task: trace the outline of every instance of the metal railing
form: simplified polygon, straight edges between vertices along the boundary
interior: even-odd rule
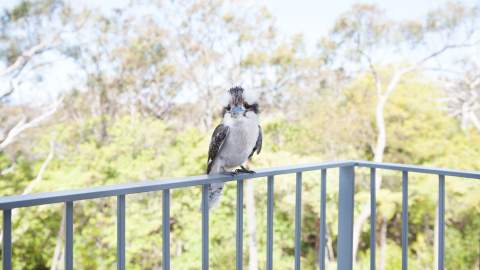
[[[129,194],[149,192],[162,190],[162,263],[163,269],[170,269],[170,189],[202,186],[202,270],[209,269],[209,237],[208,184],[235,180],[237,184],[236,213],[236,269],[243,270],[243,182],[247,179],[267,177],[267,218],[266,269],[273,270],[273,244],[274,176],[285,174],[296,174],[295,202],[294,265],[295,270],[300,270],[301,244],[301,203],[302,173],[308,171],[321,171],[320,218],[320,269],[325,270],[326,220],[326,189],[327,169],[339,168],[338,230],[337,249],[337,269],[342,270],[351,270],[353,265],[353,232],[355,167],[370,167],[370,185],[371,223],[370,246],[371,270],[375,269],[375,240],[376,202],[375,175],[377,169],[401,171],[402,177],[402,269],[407,269],[408,227],[408,172],[432,174],[439,176],[438,208],[439,239],[438,250],[438,269],[444,269],[444,237],[445,227],[444,216],[445,194],[445,176],[480,179],[480,172],[474,172],[385,163],[379,163],[364,161],[338,161],[258,170],[256,174],[241,174],[233,177],[224,175],[207,175],[106,186],[84,189],[3,197],[0,198],[0,208],[3,212],[3,223],[2,262],[4,270],[12,269],[11,259],[12,255],[12,210],[16,208],[57,203],[64,203],[66,212],[65,225],[65,269],[69,270],[73,269],[73,208],[76,201],[117,196],[117,269],[121,270],[125,269],[125,211],[126,205],[125,196]]]

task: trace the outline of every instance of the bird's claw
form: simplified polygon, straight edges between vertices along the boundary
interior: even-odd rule
[[[246,169],[245,167],[241,166],[241,167],[237,169],[234,171],[228,171],[222,172],[222,174],[230,176],[236,176],[237,174],[244,173],[252,174],[256,173],[255,171]]]
[[[255,171],[251,170],[248,169],[243,166],[240,166],[241,169],[243,169],[243,171],[247,173],[252,174],[257,173]]]
[[[256,171],[246,169],[245,167],[241,166],[240,168],[235,170],[236,173],[243,173],[254,174],[255,172]]]

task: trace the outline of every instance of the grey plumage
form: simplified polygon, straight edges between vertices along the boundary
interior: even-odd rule
[[[248,158],[251,159],[256,150],[258,156],[259,153],[260,154],[262,146],[263,138],[263,134],[262,129],[260,125],[258,125],[259,131],[259,133],[255,146],[252,151]]]
[[[262,133],[258,118],[258,104],[252,98],[246,97],[245,91],[240,87],[235,87],[228,90],[229,98],[229,102],[223,109],[223,118],[222,123],[217,126],[213,132],[209,148],[207,167],[207,174],[232,173],[232,169],[245,164],[248,159],[251,159],[255,152],[260,153],[262,146]],[[215,206],[218,202],[223,190],[223,183],[209,185],[209,209]]]
[[[218,153],[221,149],[225,141],[225,138],[228,136],[230,128],[229,127],[222,124],[219,124],[215,129],[212,135],[211,141],[210,143],[208,155],[207,170],[207,174],[210,174],[214,160]]]

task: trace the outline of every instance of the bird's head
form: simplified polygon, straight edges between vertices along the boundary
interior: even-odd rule
[[[229,89],[226,94],[223,104],[224,108],[223,109],[223,115],[230,114],[232,118],[242,117],[240,116],[246,117],[249,113],[257,114],[259,113],[257,99],[257,97],[253,91],[249,90],[245,90],[241,87],[237,86]]]

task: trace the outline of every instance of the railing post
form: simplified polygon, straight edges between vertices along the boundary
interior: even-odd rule
[[[338,253],[337,260],[338,258],[337,269],[340,270],[351,270],[353,266],[353,228],[354,206],[354,166],[349,166],[347,167],[340,167],[339,181],[338,224],[338,236],[337,247]]]
[[[12,254],[12,245],[11,241],[12,229],[11,225],[12,210],[10,209],[7,209],[3,210],[3,237],[2,241],[3,245],[2,252],[2,269],[5,270],[11,270],[12,268],[11,260]]]
[[[326,235],[326,181],[327,173],[326,169],[322,169],[321,172],[321,188],[320,211],[321,209],[320,216],[320,232],[319,241],[320,245],[319,252],[320,250],[319,257],[319,266],[320,270],[325,270],[325,257]]]
[[[302,173],[297,171],[296,176],[296,185],[295,189],[296,189],[295,193],[296,197],[295,204],[295,252],[294,250],[295,255],[294,268],[296,270],[300,270],[301,268],[301,222],[302,224],[301,220],[302,214],[301,216],[302,204],[301,196],[302,186]]]
[[[445,175],[439,175],[439,183],[438,204],[438,237],[438,252],[437,256],[438,260],[437,264],[438,266],[438,270],[444,270],[444,259],[445,251],[444,253],[445,237]]]
[[[65,261],[65,270],[72,270],[73,268],[73,201],[67,201],[65,204],[66,217],[65,222],[65,255],[64,253]]]
[[[408,172],[406,171],[402,171],[402,270],[407,270],[408,268]]]
[[[209,184],[206,184],[202,185],[202,208],[201,206],[202,214],[202,270],[208,270],[209,268],[209,215],[208,200],[208,196]]]
[[[370,172],[370,205],[371,209],[370,222],[370,268],[371,270],[375,270],[376,268],[376,169],[371,167]]]
[[[268,176],[267,193],[267,229],[267,249],[266,270],[272,270],[273,268],[273,219],[274,197],[274,176]]]
[[[241,179],[237,181],[237,186],[236,219],[236,270],[243,270],[243,205],[244,181],[245,180]]]
[[[117,196],[117,269],[120,270],[125,270],[125,195],[121,195]]]
[[[170,189],[164,189],[162,197],[162,239],[163,237],[162,244],[162,270],[170,270]]]

